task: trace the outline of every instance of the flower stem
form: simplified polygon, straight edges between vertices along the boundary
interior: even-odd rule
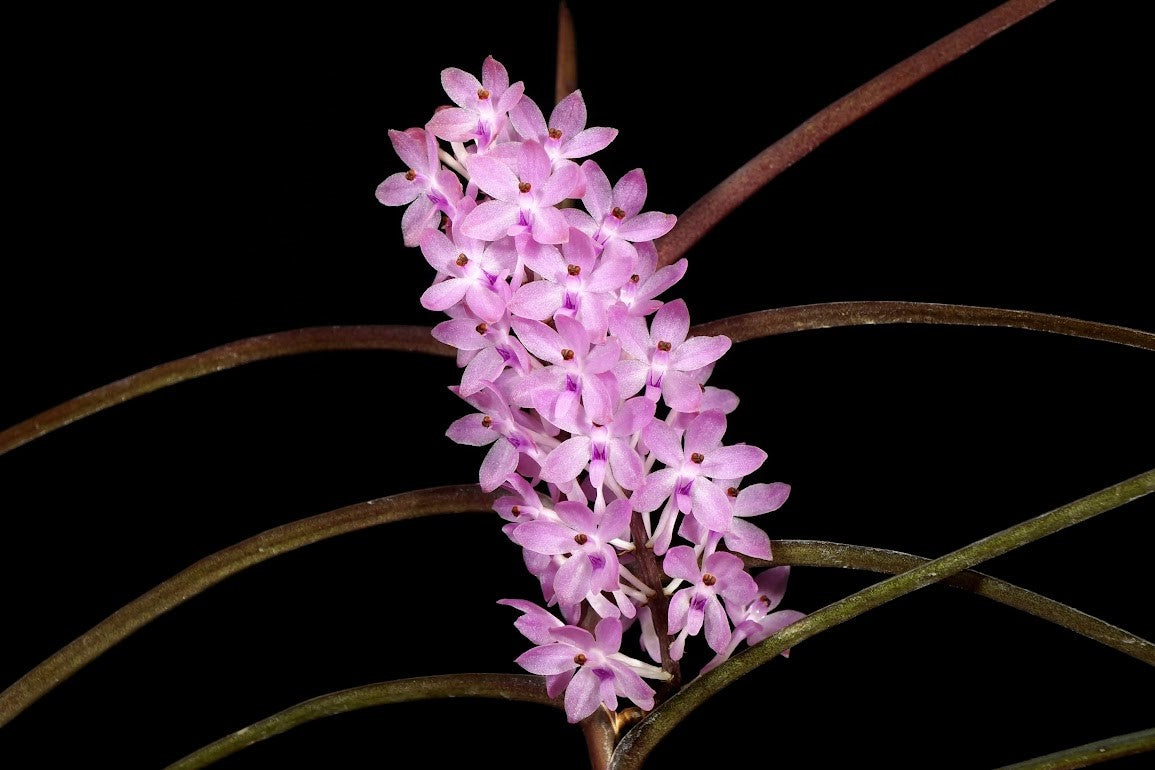
[[[0,694],[0,725],[5,724],[50,690],[141,627],[230,576],[264,560],[342,534],[407,518],[456,512],[476,512],[488,509],[489,499],[470,484],[408,493],[349,506],[277,527],[203,559],[125,606],[59,651]],[[942,581],[950,585],[968,590],[1062,626],[1155,666],[1155,645],[1092,616],[1029,591],[978,573],[964,572]],[[773,541],[774,562],[748,561],[752,566],[784,565],[850,568],[892,573],[904,572],[928,560],[895,551],[820,541],[785,541]],[[446,507],[436,511],[433,499],[441,501]]]
[[[431,338],[428,327],[394,325],[390,326],[340,326],[303,328],[243,339],[156,366],[88,392],[0,432],[0,455],[66,425],[120,403],[174,384],[253,362],[303,353],[339,350],[386,350],[425,353],[452,357],[455,351]]]
[[[1023,588],[976,571],[967,570],[941,580],[945,585],[968,591],[1051,622],[1155,667],[1155,644],[1145,639],[1079,610]],[[746,558],[744,563],[753,568],[784,566],[836,567],[892,574],[907,572],[931,560],[923,557],[886,549],[821,541],[789,540],[774,542],[772,546],[774,557],[772,561]]]
[[[897,301],[849,301],[776,308],[729,317],[697,325],[690,329],[691,335],[710,335],[725,334],[735,342],[808,330],[870,325],[909,324],[982,326],[1021,329],[1101,341],[1155,351],[1155,334],[1130,328],[1048,314],[1017,310],[961,305]]]
[[[1004,30],[1050,4],[1054,0],[1010,0],[892,67],[820,111],[746,163],[684,212],[672,231],[657,242],[660,265],[671,264],[682,256],[712,228],[755,192],[827,140],[891,99]]]
[[[452,356],[454,350],[430,338],[428,328],[413,326],[342,326],[304,328],[244,339],[160,365],[85,393],[0,432],[0,455],[67,425],[110,407],[164,387],[253,362],[310,352],[345,350],[392,350]],[[858,301],[815,304],[765,310],[692,326],[691,335],[726,334],[736,341],[814,329],[902,323],[941,324],[1019,328],[1120,344],[1155,351],[1155,333],[1034,312],[958,305],[884,301]]]
[[[1117,736],[1083,745],[1001,768],[1001,770],[1066,770],[1085,767],[1114,759],[1146,752],[1155,751],[1155,727],[1144,730]]]
[[[633,511],[630,524],[632,540],[638,545],[634,552],[637,563],[637,575],[653,593],[648,602],[654,626],[659,642],[662,668],[671,674],[671,679],[658,688],[657,695],[658,700],[677,690],[681,683],[680,664],[670,657],[670,638],[668,632],[668,598],[663,592],[663,574],[651,547],[644,545],[648,537],[641,512]]]
[[[573,17],[566,0],[560,0],[558,6],[558,29],[555,86],[555,103],[559,102],[565,97],[577,89],[577,54],[575,28]]]
[[[146,624],[228,577],[270,558],[331,537],[390,522],[449,513],[489,511],[493,499],[472,484],[427,489],[380,498],[334,510],[268,530],[249,539],[204,558],[126,605],[47,659],[0,694],[0,726],[6,724],[37,700],[107,650]]]
[[[382,682],[332,693],[305,701],[233,733],[190,754],[168,766],[168,770],[191,770],[207,766],[255,743],[280,734],[300,725],[324,717],[379,705],[426,700],[463,697],[486,698],[535,703],[560,707],[559,703],[546,695],[543,678],[537,676],[502,674],[453,674]]]
[[[581,721],[580,726],[586,741],[587,751],[590,760],[591,770],[607,770],[612,757],[613,750],[617,740],[617,735],[612,718],[603,705],[592,714]]]
[[[691,682],[659,706],[627,733],[617,747],[611,767],[617,770],[640,767],[645,758],[662,739],[688,715],[723,688],[799,643],[903,595],[937,582],[982,562],[1134,500],[1155,490],[1155,473],[1154,469],[987,537],[958,550],[868,587],[811,614]]]

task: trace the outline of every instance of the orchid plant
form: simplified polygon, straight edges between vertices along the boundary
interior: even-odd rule
[[[435,112],[425,126],[390,133],[395,150],[409,168],[389,176],[376,191],[382,204],[407,207],[402,220],[404,241],[418,246],[436,276],[420,300],[425,308],[452,316],[433,328],[433,337],[455,349],[463,379],[453,390],[478,411],[452,423],[447,435],[458,443],[489,447],[478,477],[483,492],[503,491],[494,506],[509,522],[503,531],[524,550],[526,567],[541,583],[544,601],[557,606],[564,620],[525,600],[505,600],[524,614],[517,626],[535,646],[516,660],[525,670],[544,676],[549,697],[563,696],[568,721],[577,723],[601,708],[617,714],[620,696],[646,711],[654,709],[655,690],[642,680],[675,681],[688,638],[702,633],[716,656],[706,668],[724,663],[736,646],[731,639],[764,638],[804,616],[796,611],[767,612],[781,601],[789,566],[775,567],[753,579],[738,556],[773,559],[767,532],[744,520],[779,509],[790,491],[785,483],[739,485],[766,462],[767,452],[751,445],[722,443],[738,399],[733,392],[707,384],[714,365],[732,345],[725,335],[688,337],[691,321],[685,302],[656,299],[686,274],[686,259],[662,267],[654,241],[674,229],[675,216],[644,210],[648,187],[642,169],[633,169],[614,184],[590,156],[615,139],[616,129],[586,126],[587,107],[580,90],[563,96],[546,122],[541,109],[491,56],[482,65],[481,78],[454,67],[441,72],[446,94],[457,106]],[[650,663],[621,652],[625,627],[636,627]],[[668,575],[669,581],[650,582],[634,573]],[[690,544],[670,547],[676,532]]]
[[[788,509],[792,486],[776,476],[773,448],[755,446],[737,408],[752,395],[727,388],[726,359],[734,343],[813,327],[904,323],[1004,326],[1155,350],[1150,332],[1023,311],[903,302],[850,302],[775,309],[693,326],[690,301],[676,296],[696,268],[691,247],[753,193],[838,131],[996,34],[1048,5],[1050,0],[1010,0],[853,91],[755,158],[678,217],[652,209],[646,172],[612,152],[623,137],[616,128],[590,125],[598,95],[577,90],[573,19],[564,1],[560,6],[555,104],[532,94],[492,55],[479,67],[448,60],[440,75],[445,104],[422,105],[424,123],[388,130],[396,166],[376,189],[376,199],[400,215],[400,241],[431,270],[416,302],[447,317],[429,329],[406,327],[308,328],[254,338],[166,364],[98,389],[0,433],[0,454],[121,401],[223,368],[293,353],[364,348],[418,352],[453,358],[461,374],[449,387],[461,416],[443,418],[442,431],[475,454],[477,483],[398,494],[282,525],[204,559],[130,603],[0,693],[0,727],[132,632],[229,576],[279,554],[347,532],[411,518],[490,509],[526,570],[535,593],[500,596],[491,612],[504,613],[524,640],[507,657],[528,673],[425,675],[344,690],[293,706],[177,760],[171,768],[199,768],[307,721],[368,706],[438,698],[492,698],[553,706],[583,734],[593,768],[638,768],[665,737],[716,693],[764,665],[790,655],[794,646],[901,596],[943,582],[1064,626],[1088,639],[1155,667],[1155,645],[1137,635],[1040,595],[972,571],[980,563],[1155,491],[1154,469],[930,560],[882,549],[820,541],[771,539],[773,512]],[[406,636],[416,645],[435,631],[452,648],[465,645],[476,632],[452,599],[424,591],[422,575],[403,570],[393,578]],[[792,566],[855,567],[894,575],[806,613],[783,604]],[[1144,729],[1030,760],[1023,767],[1073,767],[1155,749],[1155,729]],[[743,751],[743,736],[725,735],[729,761],[748,761]],[[487,561],[506,557],[508,550],[479,545]]]

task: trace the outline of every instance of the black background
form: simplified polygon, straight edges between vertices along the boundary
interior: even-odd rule
[[[431,274],[418,252],[400,246],[399,212],[373,200],[375,184],[400,168],[384,132],[422,124],[444,98],[437,75],[447,65],[476,72],[492,52],[541,104],[552,98],[555,22],[550,2],[485,6],[407,5],[410,20],[316,8],[241,14],[198,6],[145,12],[91,11],[13,20],[24,53],[9,74],[8,227],[0,317],[4,356],[0,424],[13,424],[76,394],[161,362],[254,334],[321,324],[437,322],[417,304]],[[680,294],[697,322],[774,306],[849,299],[912,299],[1030,309],[1155,330],[1148,232],[1149,125],[1138,114],[1148,88],[1136,5],[1061,1],[912,89],[782,175],[694,249]],[[464,409],[445,388],[457,376],[449,360],[390,353],[335,353],[256,364],[187,383],[110,410],[0,457],[0,600],[4,621],[0,675],[5,685],[120,606],[199,558],[269,527],[370,497],[476,478],[477,450],[451,445],[442,432]],[[773,538],[825,538],[937,555],[1153,466],[1152,354],[1091,342],[997,329],[868,327],[807,333],[740,344],[719,364],[713,381],[741,395],[728,438],[764,446],[771,458],[755,480],[791,482],[793,498],[764,523]],[[459,516],[387,526],[310,547],[253,568],[144,628],[0,730],[0,766],[158,767],[215,738],[310,696],[374,681],[434,673],[517,670],[511,660],[527,648],[497,598],[539,595],[492,516]],[[1151,725],[1152,669],[1065,631],[970,595],[932,587],[820,636],[719,696],[659,748],[655,768],[703,756],[791,766],[990,767]],[[622,130],[599,161],[613,179],[640,165],[650,181],[650,208],[678,213],[747,158],[835,98],[994,5],[987,2],[705,4],[691,11],[655,3],[577,4],[581,83],[593,124]],[[494,758],[507,767],[583,767],[581,733],[543,707],[472,701],[380,708],[318,722],[238,754],[220,767],[395,767],[399,747],[415,748],[431,767]],[[989,571],[1152,638],[1149,501],[1141,501],[987,564]],[[860,573],[796,568],[786,605],[809,612],[877,579]]]

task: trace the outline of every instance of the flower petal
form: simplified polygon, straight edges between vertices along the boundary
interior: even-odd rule
[[[553,449],[542,464],[541,475],[542,479],[550,483],[563,484],[574,480],[585,468],[591,458],[590,448],[591,442],[590,438],[586,436],[574,436]]]
[[[593,272],[587,285],[588,290],[594,292],[615,292],[628,282],[633,266],[633,261],[629,256],[619,253],[615,255],[604,256]]]
[[[689,372],[697,370],[715,362],[731,348],[731,339],[723,335],[712,336],[692,337],[686,340],[671,352],[670,365],[676,369]]]
[[[480,485],[483,491],[490,492],[498,488],[517,468],[519,453],[508,440],[499,440],[494,443],[482,463],[479,474]]]
[[[513,319],[511,324],[518,338],[530,353],[545,362],[556,364],[561,364],[563,360],[561,350],[566,347],[557,331],[540,321],[518,317]]]
[[[708,601],[705,610],[705,636],[710,648],[719,653],[723,651],[729,643],[731,637],[730,624],[722,605],[716,597]]]
[[[431,229],[423,233],[420,242],[420,249],[423,256],[429,265],[440,274],[448,275],[450,268],[457,258],[459,252],[457,248],[443,232],[435,229]]]
[[[732,518],[731,507],[727,497],[723,491],[705,479],[698,478],[691,488],[692,515],[704,526],[715,532],[725,532],[729,530]]]
[[[491,55],[483,61],[482,70],[482,83],[486,89],[498,94],[502,93],[509,88],[509,78],[508,73],[505,67]]]
[[[519,317],[543,321],[551,317],[562,306],[564,299],[564,289],[559,285],[550,281],[538,280],[523,285],[517,290],[509,304],[509,311]]]
[[[597,528],[593,513],[584,502],[574,501],[563,501],[556,504],[555,511],[561,520],[570,530],[570,550],[572,550],[573,542],[572,537],[574,532],[593,534]]]
[[[484,192],[499,200],[512,204],[517,203],[520,192],[518,175],[504,163],[487,155],[485,156],[472,156],[468,163],[468,169],[470,176],[470,182],[475,184]],[[496,238],[484,238],[484,240],[496,240]]]
[[[677,476],[677,471],[669,468],[664,468],[647,475],[640,486],[629,499],[634,509],[643,513],[651,512],[661,506],[672,494]]]
[[[735,518],[732,519],[729,531],[725,534],[724,539],[726,546],[729,550],[749,556],[768,560],[772,558],[771,544],[768,534],[758,526],[741,518],[737,518],[735,513]]]
[[[441,82],[446,93],[459,107],[466,108],[474,106],[478,101],[477,92],[483,86],[474,75],[458,68],[450,67],[441,71]]]
[[[539,244],[551,245],[565,243],[570,239],[570,227],[561,211],[552,207],[544,207],[537,210],[534,214],[532,229],[532,238]]]
[[[510,606],[524,613],[514,622],[514,626],[527,638],[536,645],[549,645],[555,642],[549,634],[549,629],[563,626],[563,623],[546,610],[527,600],[515,599],[504,599],[496,602],[500,605]]]
[[[702,570],[699,566],[693,547],[685,546],[675,546],[667,551],[662,564],[662,569],[668,576],[685,580],[694,583],[700,582],[702,577]]]
[[[432,226],[433,218],[437,211],[437,205],[426,195],[420,195],[408,206],[403,215],[401,224],[404,244],[410,247],[417,246],[425,230]]]
[[[646,445],[652,454],[665,465],[673,467],[680,466],[685,457],[682,447],[681,439],[676,431],[670,426],[660,420],[654,420],[643,430],[643,437]]]
[[[613,192],[613,206],[622,208],[630,218],[636,216],[642,211],[647,195],[647,184],[643,170],[639,168],[631,171],[624,175],[614,187]]]
[[[573,538],[574,534],[571,529],[559,523],[545,520],[538,520],[519,524],[512,529],[509,536],[513,542],[528,550],[541,554],[550,556],[569,553],[574,550],[575,542]]]
[[[402,161],[410,168],[424,173],[429,171],[426,141],[427,137],[425,131],[419,128],[414,128],[404,131],[389,130],[388,135],[394,149]]]
[[[630,699],[640,708],[647,711],[653,709],[655,691],[642,680],[640,676],[627,665],[612,659],[609,664],[615,675],[615,688],[619,694]]]
[[[633,490],[640,486],[644,475],[644,467],[641,459],[636,451],[624,439],[614,438],[609,443],[610,448],[608,460],[615,480],[626,489]]]
[[[509,118],[514,128],[523,139],[541,140],[547,134],[547,124],[540,108],[530,97],[523,97],[516,107],[510,111]]]
[[[757,644],[781,630],[806,617],[805,613],[793,610],[782,610],[766,616],[759,624],[760,630],[749,635],[748,640],[749,645]],[[785,657],[789,657],[790,650],[788,649],[781,654]]]
[[[602,127],[594,127],[582,131],[563,144],[564,156],[568,158],[583,158],[600,151],[609,145],[618,136],[618,130],[614,128]]]
[[[490,200],[482,203],[465,217],[460,226],[463,232],[470,237],[490,241],[494,241],[506,235],[509,229],[519,221],[520,211],[516,205],[499,200]]]
[[[760,594],[766,596],[770,603],[767,609],[773,609],[779,605],[785,593],[790,573],[790,566],[784,566],[769,569],[761,573],[755,578]]]
[[[620,619],[609,617],[599,621],[594,630],[597,647],[607,655],[615,653],[620,649],[622,638],[622,625]]]
[[[444,311],[461,301],[469,287],[468,282],[462,279],[452,278],[431,285],[421,296],[420,303],[424,308],[434,311]]]
[[[552,206],[574,194],[575,189],[583,179],[581,170],[575,163],[567,161],[560,164],[547,179],[543,180],[540,195],[538,199],[540,204],[544,206]]]
[[[615,436],[625,438],[645,429],[652,421],[655,415],[655,404],[644,397],[638,397],[626,401],[614,416],[614,421],[611,427],[611,433]]]
[[[623,399],[629,399],[634,396],[644,387],[646,379],[649,373],[649,366],[637,360],[630,359],[621,361],[614,365],[613,372],[619,388],[619,397]]]
[[[700,386],[694,379],[684,372],[676,370],[667,370],[663,376],[661,387],[662,396],[665,402],[672,410],[688,414],[692,414],[699,411],[702,399],[702,390]]]
[[[629,316],[622,312],[616,312],[611,315],[610,326],[613,335],[621,340],[623,349],[637,360],[644,361],[649,361],[649,352],[652,345],[649,334],[646,328],[645,319],[635,316]]]
[[[690,323],[690,318],[686,304],[683,299],[678,299],[664,305],[657,311],[652,322],[650,337],[654,344],[660,341],[666,341],[675,347],[679,346],[685,341]]]
[[[467,307],[480,319],[489,323],[496,323],[504,317],[506,310],[506,302],[502,295],[493,289],[485,285],[474,283],[468,286],[465,298]]]
[[[499,352],[493,347],[486,347],[478,352],[474,358],[470,361],[463,373],[460,388],[460,394],[464,397],[471,396],[497,379],[506,366],[506,362]]]
[[[587,109],[580,90],[576,90],[560,100],[553,110],[550,117],[549,128],[559,129],[562,133],[562,140],[570,139],[575,136],[585,128],[587,119]]]
[[[619,227],[617,234],[619,238],[635,242],[653,240],[667,234],[677,222],[677,218],[673,215],[656,212],[646,212],[626,220]]]
[[[600,703],[600,682],[593,670],[587,667],[582,667],[574,676],[565,692],[564,703],[568,722],[577,723],[597,710]]]
[[[447,437],[459,444],[475,446],[486,446],[499,438],[499,434],[490,427],[483,424],[486,415],[477,413],[464,416],[454,421],[446,432]]]
[[[510,85],[501,95],[495,108],[495,112],[499,114],[506,113],[515,108],[524,96],[524,84],[521,80]]]
[[[618,499],[608,505],[603,514],[603,518],[597,529],[600,538],[605,541],[628,534],[632,510],[628,499]]]
[[[657,296],[678,282],[684,275],[688,266],[688,262],[684,257],[673,264],[661,268],[647,278],[638,291],[636,296],[640,299],[650,299]]]
[[[528,139],[520,145],[517,154],[518,165],[516,174],[520,181],[530,183],[535,192],[541,192],[537,188],[543,185],[550,177],[552,170],[552,161],[540,143],[534,139]]]
[[[380,203],[390,206],[404,205],[410,203],[425,191],[422,183],[416,180],[408,180],[406,171],[390,175],[376,189],[375,196]]]
[[[559,674],[574,668],[574,648],[558,641],[550,644],[535,647],[525,652],[514,661],[531,673],[542,675]]]
[[[693,587],[682,589],[676,592],[670,602],[668,611],[669,634],[676,634],[685,626],[691,598],[694,592]]]
[[[784,504],[791,490],[790,485],[780,482],[764,483],[750,485],[740,491],[734,505],[734,515],[746,517],[759,515],[777,510]]]
[[[582,198],[582,202],[596,224],[600,225],[604,217],[609,214],[613,205],[611,187],[608,177],[596,162],[592,160],[587,160],[580,166],[586,183],[585,194]]]
[[[426,126],[426,130],[430,132],[437,137],[449,141],[468,141],[475,138],[478,120],[477,115],[474,111],[458,107],[454,107],[437,111]]]
[[[705,455],[706,462],[710,462],[712,454],[718,450],[727,428],[726,417],[721,412],[713,411],[707,411],[702,413],[691,422],[686,429],[685,441],[686,453],[690,454],[696,452]],[[731,476],[720,476],[720,478],[738,478],[744,473]]]
[[[710,451],[702,465],[702,473],[712,478],[723,479],[736,479],[747,475],[758,469],[767,460],[767,453],[761,449],[750,445],[739,444],[733,446],[719,447]]]
[[[575,605],[580,603],[591,590],[592,566],[588,557],[584,552],[577,550],[559,569],[554,578],[553,587],[559,601],[564,605]],[[570,543],[574,543],[571,536]]]

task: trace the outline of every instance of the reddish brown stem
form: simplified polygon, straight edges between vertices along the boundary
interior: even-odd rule
[[[616,744],[617,736],[613,720],[604,707],[599,707],[594,713],[582,720],[580,724],[585,740],[592,770],[607,770],[612,757],[613,750]]]
[[[4,725],[30,705],[114,645],[141,627],[230,576],[273,557],[334,536],[396,521],[461,512],[485,512],[490,510],[493,495],[483,493],[475,483],[419,490],[367,501],[276,527],[202,559],[126,605],[59,651],[0,693],[0,726]]]
[[[986,14],[953,32],[887,70],[817,113],[741,167],[684,212],[673,230],[657,242],[660,264],[670,264],[682,256],[711,229],[755,192],[827,140],[883,104],[1002,31],[1050,4],[1054,0],[1009,0]]]
[[[1035,312],[974,306],[896,301],[857,301],[828,303],[777,308],[734,316],[700,324],[690,330],[690,335],[710,335],[725,334],[735,342],[807,330],[853,326],[897,324],[988,326],[1021,329],[1096,340],[1155,351],[1155,334],[1135,329]]]
[[[644,544],[649,541],[650,537],[645,528],[641,513],[634,511],[631,520],[631,537],[636,546],[634,553],[637,561],[635,569],[638,578],[655,592],[648,603],[660,645],[662,668],[671,674],[673,678],[658,688],[658,701],[679,688],[681,683],[679,663],[671,658],[669,649],[670,645],[668,630],[668,600],[663,591],[663,574],[653,550]]]
[[[577,89],[577,53],[574,21],[567,2],[560,0],[558,11],[558,31],[556,72],[555,85],[555,104]]]
[[[337,350],[388,350],[454,356],[453,349],[433,339],[427,327],[395,325],[311,327],[275,333],[244,339],[159,365],[95,389],[41,413],[0,433],[0,455],[57,429],[114,405],[174,384],[248,363],[296,354]]]
[[[0,432],[0,455],[89,415],[157,389],[252,362],[301,353],[340,350],[396,350],[452,356],[454,350],[432,339],[428,328],[411,326],[351,326],[305,328],[245,339],[154,367],[84,394]],[[813,329],[860,325],[904,323],[947,324],[1019,328],[1115,343],[1155,351],[1155,333],[1033,312],[980,307],[909,302],[861,301],[816,304],[765,310],[706,323],[691,328],[692,335],[726,334],[736,341]]]

